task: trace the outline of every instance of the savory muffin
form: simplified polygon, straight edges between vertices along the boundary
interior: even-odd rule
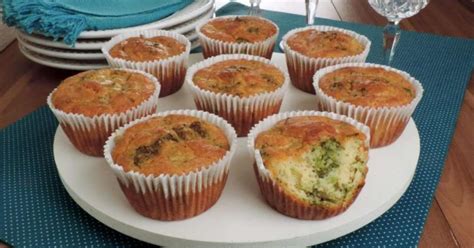
[[[277,29],[274,24],[262,18],[247,16],[237,16],[233,18],[219,19],[213,19],[201,27],[200,31],[205,35],[210,38],[226,42],[239,43],[252,43],[264,41],[277,33]]]
[[[287,41],[288,46],[293,50],[298,52],[306,56],[314,58],[333,58],[351,56],[359,54],[363,52],[365,48],[363,44],[353,37],[345,33],[338,31],[320,31],[313,29],[308,29],[294,34],[289,37]]]
[[[261,56],[271,58],[272,51],[279,31],[278,26],[269,20],[264,18],[253,16],[225,16],[212,19],[206,23],[199,25],[196,29],[203,47],[203,53],[205,58],[211,57],[221,54],[229,54],[242,53]]]
[[[123,70],[104,69],[98,70],[86,71],[64,79],[52,95],[52,102],[54,107],[66,113],[70,113],[81,114],[90,117],[98,115],[119,113],[124,112],[138,105],[149,98],[155,92],[156,87],[151,78],[141,73]]]
[[[234,126],[237,132],[238,136],[246,136],[248,132],[253,125],[267,116],[273,114],[278,113],[284,96],[285,91],[289,83],[289,78],[287,74],[273,63],[265,58],[243,54],[235,54],[231,55],[221,55],[207,59],[192,66],[188,71],[186,78],[187,83],[190,87],[197,109],[203,110],[221,116]]]
[[[351,31],[343,29],[327,26],[311,26],[303,28],[299,28],[289,31],[283,38],[283,45],[287,62],[288,69],[292,83],[298,88],[306,92],[314,94],[314,89],[312,86],[312,78],[315,72],[321,68],[332,65],[351,62],[364,62],[368,54],[370,47],[370,42],[366,37]]]
[[[48,97],[47,101],[48,105],[58,120],[63,130],[73,145],[82,153],[94,156],[102,156],[104,143],[109,135],[118,127],[136,119],[155,112],[160,88],[158,81],[152,75],[139,71],[124,69],[102,69],[82,72],[65,79]]]
[[[214,205],[220,197],[226,182],[232,157],[236,149],[237,142],[235,130],[224,119],[206,112],[194,110],[175,110],[148,116],[128,124],[120,128],[110,136],[104,147],[104,155],[105,159],[117,178],[121,188],[131,206],[140,214],[150,218],[169,221],[189,218],[197,215],[205,211]]]
[[[271,92],[282,86],[285,80],[284,75],[278,68],[272,65],[258,61],[242,59],[232,59],[216,63],[208,67],[198,70],[194,75],[192,79],[195,85],[204,90],[207,90],[216,93],[228,94],[233,96],[246,97],[267,92]]]
[[[327,95],[332,97],[338,100],[360,106],[377,107],[389,107],[402,106],[410,103],[415,98],[416,94],[414,86],[400,74],[380,68],[345,67],[326,74],[320,79],[319,84],[320,89]]]
[[[364,63],[354,63],[333,66],[322,69],[315,74],[314,79],[314,86],[317,96],[319,109],[346,115],[366,124],[370,127],[371,133],[371,148],[381,147],[393,143],[401,134],[404,130],[415,108],[422,96],[423,88],[419,82],[406,73],[386,66]]]
[[[192,116],[176,115],[168,115],[168,116],[152,118],[144,122],[139,123],[127,129],[123,135],[116,138],[116,143],[112,153],[113,160],[127,171],[134,171],[139,172],[145,175],[159,175],[163,174],[172,175],[181,175],[210,165],[224,156],[229,149],[229,143],[226,138],[224,132],[214,125],[205,121]]]
[[[269,172],[270,176],[285,196],[289,198],[299,207],[307,208],[309,211],[296,211],[290,207],[273,203],[272,207],[285,214],[294,217],[304,219],[320,219],[339,214],[349,207],[355,199],[364,184],[367,171],[368,151],[365,134],[352,125],[345,122],[321,116],[297,116],[283,119],[279,121],[269,129],[258,134],[255,140],[255,149],[259,150],[265,169]],[[266,195],[268,202],[272,204]]]
[[[179,90],[184,82],[191,45],[190,41],[183,35],[171,31],[159,30],[144,30],[121,34],[114,37],[103,46],[101,50],[108,62],[112,67],[125,68],[140,70],[152,74],[157,78],[161,85],[160,98],[169,95]]]
[[[117,58],[121,58],[126,60],[137,61],[144,61],[159,60],[168,58],[183,53],[185,50],[185,44],[180,43],[175,39],[170,37],[164,36],[158,36],[147,38],[143,36],[137,37],[131,37],[120,42],[112,47],[109,52],[112,57]]]

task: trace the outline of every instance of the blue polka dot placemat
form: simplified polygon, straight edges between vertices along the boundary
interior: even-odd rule
[[[368,225],[348,235],[320,245],[324,247],[354,246],[359,247],[386,246],[416,246],[420,237],[433,195],[441,174],[467,83],[474,65],[474,41],[412,32],[403,32],[393,66],[406,71],[421,81],[425,89],[425,94],[414,115],[421,136],[421,151],[420,158],[413,182],[398,203],[382,216]],[[111,229],[97,221],[81,209],[68,195],[61,183],[54,164],[52,146],[57,122],[47,107],[43,107],[0,132],[0,240],[19,247],[70,246],[147,246],[147,244],[128,237]],[[317,23],[323,25],[331,25],[353,30],[370,38],[373,44],[368,62],[381,63],[381,27],[318,19]],[[292,28],[305,25],[305,17],[275,12],[264,12],[264,16],[278,23],[282,35]],[[241,5],[232,3],[219,10],[218,15],[245,14],[247,9]]]

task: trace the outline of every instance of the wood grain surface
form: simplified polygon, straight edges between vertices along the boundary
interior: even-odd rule
[[[444,170],[418,246],[422,247],[474,247],[474,96],[474,79],[472,76],[466,91],[461,111]],[[16,42],[0,53],[0,129],[5,127],[45,104],[46,98],[51,91],[62,79],[76,72],[49,68],[32,62],[25,58],[19,51]],[[474,39],[474,13],[456,0],[431,0],[428,6],[416,16],[403,21],[401,25],[403,29],[449,36],[461,37]],[[316,16],[338,20],[368,24],[384,25],[386,20],[373,11],[365,0],[321,0]],[[299,12],[295,8],[295,2],[302,6],[302,1],[281,0],[277,1],[263,0],[261,8],[291,12]]]

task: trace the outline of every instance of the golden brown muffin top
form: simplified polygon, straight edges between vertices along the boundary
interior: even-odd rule
[[[215,19],[202,26],[200,30],[203,34],[210,38],[226,42],[247,43],[251,43],[260,42],[265,40],[276,34],[277,30],[275,26],[268,21],[259,18],[247,16],[240,16],[240,17],[221,19]]]
[[[157,60],[165,59],[170,57],[178,55],[184,52],[186,48],[185,44],[183,44],[177,40],[173,38],[165,36],[159,36],[148,38],[141,36],[139,37],[131,37],[115,45],[109,50],[109,54],[114,58],[120,58],[131,61],[140,61],[138,62]]]
[[[301,31],[290,36],[287,41],[288,46],[293,50],[306,56],[314,58],[335,58],[358,55],[362,53],[365,49],[364,45],[350,35],[337,31],[319,31],[312,29]]]
[[[410,103],[416,97],[416,91],[411,83],[398,73],[380,68],[349,67],[336,70],[323,76],[319,82],[319,86],[324,93],[338,100],[356,105],[374,107],[391,107],[402,106]]]
[[[146,175],[175,174],[185,174],[208,166],[222,158],[229,149],[229,143],[223,131],[218,127],[206,121],[195,117],[183,115],[169,115],[164,117],[155,117],[130,127],[123,134],[115,139],[115,146],[112,152],[112,157],[115,163],[123,167],[125,171],[134,171],[142,173]]]
[[[285,79],[284,75],[277,67],[259,61],[242,59],[233,59],[219,62],[205,68],[198,70],[193,77],[193,83],[202,89],[208,90],[215,93],[224,93],[235,96],[246,97],[267,92],[271,92],[282,86]]]
[[[122,70],[106,69],[93,70],[82,72],[73,76],[69,77],[62,81],[52,96],[52,102],[54,107],[67,113],[82,114],[89,117],[104,114],[112,114],[124,112],[133,108],[139,105],[150,97],[155,91],[155,86],[152,80],[141,73]]]

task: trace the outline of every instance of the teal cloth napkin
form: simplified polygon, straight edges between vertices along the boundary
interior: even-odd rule
[[[129,27],[149,23],[158,20],[171,14],[181,9],[192,2],[194,0],[108,0],[104,1],[96,0],[4,0],[3,6],[4,12],[3,18],[5,23],[10,26],[15,26],[29,33],[36,32],[58,39],[63,39],[66,44],[73,45],[82,31],[87,30],[104,30]]]

